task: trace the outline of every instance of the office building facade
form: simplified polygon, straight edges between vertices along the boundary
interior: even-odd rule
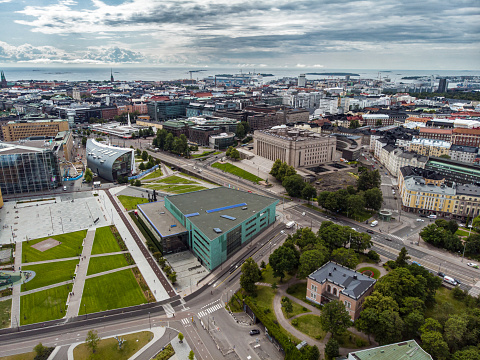
[[[99,176],[109,181],[115,181],[120,176],[131,176],[135,168],[135,164],[134,149],[116,147],[100,143],[92,139],[88,139],[86,146],[87,167],[89,168]]]
[[[28,120],[12,121],[2,126],[2,130],[4,141],[8,142],[35,137],[55,137],[58,132],[69,130],[69,125],[67,120],[57,119],[47,119],[43,120]]]
[[[3,195],[11,195],[51,190],[57,188],[61,183],[60,171],[57,156],[55,151],[49,148],[42,149],[33,147],[12,144],[0,143],[0,187]]]

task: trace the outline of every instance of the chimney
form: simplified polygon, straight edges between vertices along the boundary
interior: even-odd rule
[[[355,275],[357,274],[353,275],[353,279],[357,280],[355,279],[357,279],[357,275]]]

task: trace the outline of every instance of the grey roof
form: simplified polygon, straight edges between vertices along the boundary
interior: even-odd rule
[[[341,293],[352,298],[357,299],[375,284],[376,280],[354,270],[345,267],[334,262],[329,262],[315,271],[308,276],[311,279],[320,283],[324,283],[326,281],[338,285],[343,288]]]
[[[478,148],[476,147],[470,146],[454,145],[452,144],[450,148],[450,151],[455,151],[472,153],[476,153],[478,152]]]
[[[402,359],[417,360],[432,360],[432,357],[417,344],[415,340],[408,340],[408,341],[377,347],[369,349],[356,351],[349,354],[354,360],[390,360],[394,359],[398,360]]]
[[[130,148],[121,148],[103,144],[91,139],[87,140],[86,148],[87,166],[95,172],[98,172],[99,175],[105,179],[113,181],[112,172],[113,163],[121,156],[128,153],[132,153],[132,161],[134,161],[134,150]]]
[[[383,149],[388,152],[391,152],[396,149],[396,146],[395,146],[391,144],[388,144],[384,146]]]
[[[160,201],[142,204],[137,205],[137,208],[146,216],[150,223],[157,231],[163,238],[170,236],[181,234],[187,231],[185,227],[165,208],[164,200],[160,200]]]
[[[463,185],[456,185],[456,189],[457,195],[465,195],[476,196],[480,196],[480,186],[475,185],[471,184],[467,184]]]
[[[435,184],[426,184],[423,177],[417,176],[411,176],[404,179],[405,189],[417,192],[428,192],[434,194],[454,196],[456,192],[455,193],[455,188],[449,187],[444,185],[438,186],[433,185]]]
[[[234,228],[246,220],[252,217],[270,205],[278,202],[278,200],[264,196],[224,187],[215,188],[183,194],[167,196],[168,199],[183,215],[197,213],[200,215],[189,217],[189,220],[204,234],[211,240],[217,238],[220,234],[215,232],[213,228],[220,228],[223,234]],[[246,203],[246,205],[224,210],[206,213],[205,211],[239,204]],[[235,218],[234,221],[220,216],[226,215]],[[248,209],[243,210],[244,206]]]

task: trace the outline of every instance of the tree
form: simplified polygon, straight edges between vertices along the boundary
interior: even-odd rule
[[[444,338],[447,343],[449,347],[453,351],[458,350],[462,343],[463,339],[465,335],[468,330],[467,325],[467,320],[464,316],[456,315],[452,315],[446,322],[444,326]]]
[[[244,121],[243,122],[242,120],[241,125],[243,125],[245,133],[248,134],[250,131],[250,126],[248,122]]]
[[[409,297],[416,297],[424,301],[427,295],[426,286],[426,280],[421,276],[413,276],[407,268],[401,267],[392,270],[386,275],[379,279],[375,285],[375,290],[386,296],[390,296],[395,299],[400,306],[403,306],[405,299]]]
[[[381,181],[381,177],[379,171],[377,170],[370,171],[365,168],[364,170],[360,172],[359,177],[357,181],[357,186],[358,190],[365,191],[369,189],[378,188],[380,188]]]
[[[359,120],[355,119],[356,120],[351,120],[349,126],[350,129],[355,129],[361,126],[359,122]]]
[[[436,359],[440,360],[444,360],[448,359],[449,355],[449,351],[447,343],[444,340],[441,333],[436,331],[428,331],[421,334],[422,345],[423,349],[431,355]]]
[[[365,207],[368,208],[372,209],[377,211],[381,209],[383,202],[383,196],[381,191],[377,188],[373,188],[365,191],[364,195],[365,203]]]
[[[382,126],[383,124],[382,120],[381,119],[377,119],[376,122],[376,126]]]
[[[177,275],[176,272],[171,272],[168,276],[169,279],[172,284],[174,284],[175,283],[177,279]]]
[[[228,156],[232,159],[235,160],[241,159],[240,158],[240,154],[238,150],[239,149],[233,148],[232,148]]]
[[[324,305],[320,317],[320,323],[323,330],[330,332],[334,335],[339,335],[345,332],[347,328],[351,326],[352,324],[351,318],[343,303],[337,300],[334,300]]]
[[[397,267],[404,267],[408,265],[407,260],[411,259],[410,258],[408,255],[407,249],[404,247],[403,246],[396,260],[395,261]]]
[[[446,154],[443,154],[438,157],[446,159],[451,159],[450,155]]]
[[[188,357],[189,360],[194,360],[195,355],[193,350],[190,350]]]
[[[183,343],[184,336],[180,331],[178,334],[179,343]]]
[[[337,340],[333,337],[331,337],[327,343],[325,347],[325,354],[326,358],[332,360],[338,356],[339,356],[339,344]]]
[[[298,266],[298,259],[296,251],[290,246],[283,245],[278,248],[270,255],[269,259],[269,263],[272,268],[275,277],[280,277],[282,282],[286,272],[293,272]]]
[[[301,193],[302,198],[309,200],[313,198],[316,198],[317,194],[317,193],[316,189],[310,184],[308,182],[304,187]]]
[[[371,247],[372,245],[371,236],[365,233],[355,231],[351,229],[349,231],[351,235],[350,236],[350,248],[353,249],[358,252],[362,252]]]
[[[424,323],[420,328],[420,332],[422,333],[436,331],[434,332],[438,332],[442,331],[442,327],[440,323],[436,320],[432,318],[427,318]]]
[[[301,197],[303,188],[305,187],[306,183],[305,183],[300,175],[290,175],[292,176],[287,176],[283,179],[282,184],[282,185],[290,196],[295,197]]]
[[[357,266],[359,261],[358,257],[353,249],[339,248],[332,252],[331,259],[336,262],[342,265],[350,268],[353,269]]]
[[[405,326],[404,330],[404,334],[406,338],[414,338],[416,337],[420,327],[422,326],[425,320],[423,315],[420,311],[416,310],[408,314],[403,318]]]
[[[42,357],[47,350],[47,349],[41,342],[35,346],[33,350],[35,351],[36,355],[36,357]]]
[[[385,310],[379,314],[377,327],[375,335],[375,339],[381,344],[385,344],[397,342],[401,340],[404,326],[404,323],[400,316],[398,312],[390,310]]]
[[[85,172],[84,178],[87,183],[91,183],[93,179],[93,174],[92,172],[88,167]]]
[[[246,134],[245,129],[242,123],[241,123],[237,125],[236,133],[237,139],[238,137],[241,141],[245,136]]]
[[[141,181],[138,179],[137,180],[136,178],[135,183],[134,185],[137,187],[140,187],[141,185]]]
[[[89,332],[88,330],[87,336],[85,341],[88,348],[94,353],[98,347],[98,342],[99,344],[100,339],[96,330],[90,330]]]
[[[355,195],[352,195],[348,196],[347,201],[347,211],[351,218],[352,214],[354,216],[361,214],[363,210],[364,212],[365,206],[365,200],[363,196],[359,194]]]
[[[143,161],[146,161],[148,159],[148,155],[147,151],[143,150],[145,151],[143,151],[141,156]]]
[[[141,162],[139,166],[139,170],[143,171],[146,170],[146,166],[144,162]]]
[[[240,284],[243,289],[249,294],[255,294],[256,290],[256,286],[255,283],[261,279],[261,272],[256,262],[250,257],[244,263],[241,268],[242,273],[240,279]]]
[[[291,300],[287,297],[283,297],[282,302],[282,306],[284,309],[287,316],[287,318],[289,314],[293,312],[293,306]]]
[[[165,151],[169,151],[173,149],[174,137],[172,133],[168,133],[165,138],[164,149]]]
[[[454,353],[452,360],[480,360],[480,349],[476,348],[470,348],[468,349],[463,349]]]
[[[334,223],[330,221],[323,221],[317,233],[320,240],[322,240],[326,247],[331,251],[338,248],[343,247],[349,242],[349,230],[352,230],[348,227],[345,227]]]
[[[327,260],[327,256],[326,252],[323,252],[319,250],[313,249],[315,250],[309,250],[302,253],[300,257],[299,263],[298,274],[297,273],[298,278],[305,278],[314,271],[321,267]]]
[[[276,178],[277,178],[280,167],[282,163],[280,159],[276,159],[271,169],[270,174],[271,175]],[[227,155],[228,157],[228,154]]]
[[[87,141],[87,137],[82,137],[82,145],[85,146],[86,146]]]

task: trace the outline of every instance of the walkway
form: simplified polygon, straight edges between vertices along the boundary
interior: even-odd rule
[[[22,292],[21,291],[21,296],[27,295],[33,293],[42,291],[68,284],[73,283],[73,281],[72,280],[68,280],[66,281],[60,282],[46,286]]]
[[[76,270],[72,291],[69,298],[67,311],[66,314],[66,318],[72,318],[77,316],[79,311],[82,296],[89,263],[91,253],[95,236],[95,229],[91,230],[88,230],[83,246],[83,250],[81,255],[81,259]]]
[[[134,265],[130,265],[123,267],[117,268],[110,270],[85,276],[87,277],[85,278],[88,279],[100,276],[105,275],[112,273],[117,272],[128,269],[131,269],[137,267],[137,266],[135,263]]]
[[[11,319],[11,328],[18,326],[20,321],[20,300],[21,284],[18,284],[12,287],[12,296]],[[18,271],[21,267],[22,261],[22,242],[18,240],[15,244],[15,253],[14,266],[14,270]]]
[[[159,301],[176,296],[177,294],[159,266],[146,247],[144,242],[134,229],[123,208],[112,195],[109,190],[99,192],[101,197],[109,197],[106,199],[115,209],[114,213],[119,215],[114,217],[114,222],[123,238],[134,260],[155,297],[157,301]]]

